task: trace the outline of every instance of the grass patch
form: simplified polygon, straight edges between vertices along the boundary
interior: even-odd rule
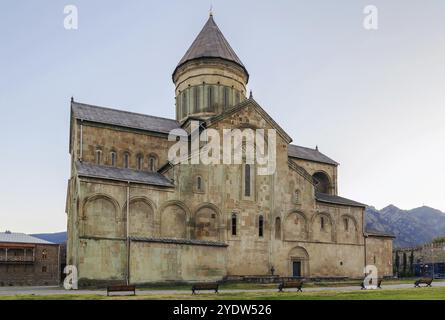
[[[109,297],[97,294],[72,294],[50,295],[28,295],[0,296],[0,300],[134,300],[233,300],[445,300],[445,287],[434,287],[432,288],[414,288],[396,289],[364,290],[350,291],[346,292],[338,291],[304,292],[303,293],[291,292],[277,293],[279,292],[254,292],[222,293],[218,294],[208,293],[195,295],[187,294],[156,294],[144,295],[143,291],[139,291],[137,296],[117,296]]]

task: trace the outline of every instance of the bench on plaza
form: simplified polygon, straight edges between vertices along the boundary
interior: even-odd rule
[[[302,292],[303,282],[304,282],[302,279],[300,280],[282,281],[278,286],[278,290],[279,292],[283,292],[283,289],[288,288],[294,288],[298,289],[297,292]]]
[[[433,278],[431,277],[427,278],[422,278],[415,281],[414,286],[415,287],[420,287],[421,284],[425,284],[427,287],[431,287],[432,286],[431,284],[433,280]]]
[[[111,286],[107,286],[107,296],[109,296],[111,292],[133,292],[132,296],[133,295],[136,295],[136,286],[134,285],[113,285]]]
[[[383,280],[383,278],[378,278],[377,283],[377,288],[381,289],[381,285]],[[364,279],[361,283],[361,287],[362,291],[364,289],[367,289],[365,288]],[[372,281],[370,284],[372,285]]]
[[[196,291],[203,290],[214,290],[216,294],[217,293],[218,293],[219,284],[216,282],[209,282],[205,283],[199,283],[193,284],[192,289],[191,287],[192,293],[192,294],[196,294]]]

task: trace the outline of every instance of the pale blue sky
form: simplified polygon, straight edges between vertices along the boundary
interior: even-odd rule
[[[213,0],[215,20],[251,74],[249,85],[256,99],[293,138],[295,144],[313,147],[318,144],[321,151],[339,162],[339,194],[380,208],[391,203],[406,209],[425,204],[445,211],[444,180],[445,102],[445,2],[441,0],[317,1],[258,1]],[[9,229],[18,232],[52,232],[66,229],[65,200],[69,166],[68,142],[69,128],[69,99],[72,95],[79,101],[165,117],[174,118],[174,87],[171,81],[172,71],[207,19],[211,0],[169,1],[30,1],[2,1],[0,15],[0,105],[2,117],[1,138],[0,230]],[[379,31],[367,31],[362,27],[363,9],[369,3],[379,8]],[[79,11],[79,30],[69,32],[63,28],[63,9],[65,4],[75,4]]]

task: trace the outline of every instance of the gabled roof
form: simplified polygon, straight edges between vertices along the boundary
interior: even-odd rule
[[[233,62],[237,64],[245,70],[246,74],[249,74],[241,61],[233,50],[213,19],[213,15],[211,15],[199,34],[178,64],[178,65],[173,73],[174,74],[179,67],[189,61],[202,58],[218,58]]]
[[[276,129],[278,134],[280,134],[287,143],[291,143],[292,139],[273,119],[252,97],[247,99],[235,106],[226,110],[222,113],[211,118],[206,121],[208,127],[212,124],[220,121],[231,115],[235,114],[244,108],[250,105],[254,107],[269,124],[275,129]]]
[[[5,243],[3,242],[12,243],[16,243],[35,244],[54,244],[54,243],[37,238],[23,233],[1,232],[0,233],[0,243]]]
[[[294,145],[289,145],[288,148],[288,156],[291,157],[306,160],[334,165],[338,166],[338,163],[325,155],[318,151],[318,149],[313,149],[305,147]]]
[[[93,164],[77,161],[76,164],[77,175],[83,177],[97,178],[117,181],[130,182],[151,185],[165,187],[173,187],[174,185],[164,176],[157,172],[153,172],[136,170],[123,168],[111,167]]]
[[[71,106],[72,114],[76,119],[124,127],[167,134],[172,130],[180,127],[179,121],[147,115],[114,109],[91,105],[72,101]]]
[[[315,197],[317,201],[327,203],[341,205],[359,207],[366,207],[367,205],[348,199],[339,196],[326,194],[325,193],[315,192]]]

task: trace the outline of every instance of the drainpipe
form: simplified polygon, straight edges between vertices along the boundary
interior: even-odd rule
[[[127,196],[126,217],[126,241],[127,257],[126,262],[127,260],[126,271],[126,276],[127,274],[126,281],[127,285],[131,284],[130,283],[130,236],[129,238],[130,222],[129,210],[130,204],[130,181],[128,181],[127,184]]]

